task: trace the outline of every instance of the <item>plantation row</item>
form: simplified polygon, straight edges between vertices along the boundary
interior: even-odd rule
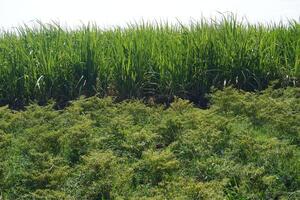
[[[139,200],[160,200],[164,199],[185,200],[207,200],[266,199],[279,199],[300,200],[300,147],[300,88],[291,88],[274,90],[268,89],[259,94],[247,93],[227,88],[213,94],[211,107],[207,110],[195,108],[186,101],[176,99],[167,110],[156,104],[150,107],[138,101],[124,101],[120,103],[113,103],[112,99],[94,97],[77,100],[63,110],[52,110],[53,103],[46,106],[30,105],[25,111],[17,112],[5,107],[0,107],[0,199],[71,200],[81,199],[98,200],[122,199]]]
[[[0,36],[0,104],[8,104],[18,107],[25,105],[31,101],[36,101],[43,104],[52,98],[62,102],[83,95],[117,96],[121,99],[134,97],[141,98],[147,97],[168,98],[174,95],[192,100],[197,104],[212,86],[219,87],[226,85],[232,85],[242,89],[249,90],[264,89],[271,80],[278,80],[284,84],[288,83],[297,84],[300,74],[300,23],[292,20],[289,25],[276,24],[270,25],[253,25],[240,22],[233,17],[226,17],[222,20],[218,21],[204,19],[187,25],[150,24],[130,25],[126,28],[118,28],[103,30],[94,25],[83,26],[76,30],[70,30],[55,24],[40,24],[36,27],[30,28],[25,25],[13,31],[1,31]]]

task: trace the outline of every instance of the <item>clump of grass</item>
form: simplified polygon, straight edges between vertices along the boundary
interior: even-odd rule
[[[56,23],[50,24],[39,23],[37,27],[22,26],[13,31],[1,31],[0,36],[0,103],[20,107],[34,100],[44,105],[51,97],[60,102],[76,98],[81,95],[91,96],[97,94],[101,96],[114,95],[121,99],[134,97],[139,98],[155,97],[159,101],[167,101],[174,95],[200,103],[211,86],[220,88],[227,84],[246,90],[259,90],[265,88],[271,80],[278,80],[282,83],[289,83],[298,84],[300,73],[300,23],[292,20],[289,25],[277,24],[251,24],[238,21],[234,16],[229,15],[220,20],[208,20],[204,19],[185,25],[172,25],[160,23],[154,24],[146,23],[130,25],[126,28],[119,27],[108,30],[103,30],[95,25],[90,24],[73,31]]]

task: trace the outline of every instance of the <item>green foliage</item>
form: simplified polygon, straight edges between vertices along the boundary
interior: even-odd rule
[[[138,184],[145,184],[156,185],[162,181],[166,176],[170,176],[171,173],[175,172],[178,167],[179,163],[176,159],[172,152],[168,151],[157,151],[149,150],[145,152],[144,152],[142,156],[142,158],[137,165],[137,166],[135,170],[138,171],[137,175],[139,176],[134,179],[135,185]]]
[[[276,134],[276,137],[290,139],[295,144],[300,145],[299,137],[300,139],[300,91],[299,86],[295,88],[290,88],[273,90],[270,88],[258,94],[252,93],[242,92],[228,88],[224,89],[224,91],[218,91],[213,96],[213,101],[218,112],[222,112],[227,116],[244,116],[248,118],[253,125],[268,129],[269,133]]]
[[[70,163],[74,163],[79,161],[80,156],[85,154],[87,150],[86,149],[87,145],[89,142],[89,138],[90,134],[93,134],[89,131],[91,130],[90,126],[88,122],[85,122],[83,125],[79,124],[66,129],[62,136],[59,138],[62,151],[63,157],[67,158],[67,159]]]
[[[32,29],[26,25],[19,27],[14,31],[0,31],[0,105],[9,104],[14,107],[20,108],[32,101],[44,104],[50,99],[55,99],[60,103],[84,95],[116,96],[121,99],[134,97],[139,98],[151,97],[158,102],[169,102],[172,96],[191,99],[196,103],[202,104],[204,96],[212,86],[219,88],[228,85],[247,90],[259,90],[265,88],[271,80],[279,80],[281,84],[299,84],[300,70],[300,26],[298,21],[291,21],[288,25],[278,24],[252,24],[238,21],[233,15],[228,15],[219,20],[211,19],[192,22],[188,25],[152,24],[146,23],[130,25],[125,28],[117,27],[113,29],[104,30],[94,25],[85,25],[73,31],[56,23],[48,24],[37,23]]]
[[[0,199],[107,199],[143,199],[147,200],[174,199],[180,200],[219,199],[299,199],[300,178],[299,174],[300,168],[299,134],[300,100],[299,88],[295,87],[275,89],[269,88],[262,92],[252,93],[229,88],[211,94],[211,107],[203,111],[187,101],[177,98],[167,109],[158,105],[147,106],[140,101],[135,100],[113,103],[113,98],[81,98],[73,102],[63,110],[53,110],[54,103],[43,107],[33,104],[22,111],[15,111],[0,106]]]
[[[66,184],[67,186],[67,191],[72,193],[77,199],[111,199],[111,192],[116,181],[118,181],[118,173],[121,173],[121,171],[117,169],[118,163],[119,158],[113,155],[113,152],[92,152],[88,155],[82,157],[82,164],[76,167],[74,175],[70,178]]]

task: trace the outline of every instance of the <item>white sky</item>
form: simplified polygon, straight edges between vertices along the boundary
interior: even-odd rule
[[[140,21],[141,19],[148,20],[167,20],[171,22],[176,21],[176,18],[183,22],[187,22],[191,19],[198,19],[202,16],[209,17],[221,16],[217,13],[229,11],[234,13],[241,17],[246,16],[250,22],[277,22],[281,20],[292,19],[300,20],[300,0],[0,0],[0,27],[7,29],[24,23],[29,24],[34,20],[38,19],[44,22],[48,22],[52,20],[58,21],[62,24],[66,24],[69,26],[74,26],[91,21],[96,22],[99,26],[124,25],[129,22]]]

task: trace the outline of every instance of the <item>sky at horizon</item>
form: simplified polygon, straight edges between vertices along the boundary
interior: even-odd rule
[[[49,22],[53,20],[65,25],[72,27],[90,22],[94,22],[103,27],[118,26],[122,26],[132,22],[160,20],[164,21],[175,22],[178,20],[184,23],[188,22],[192,19],[196,20],[202,17],[210,18],[220,16],[219,12],[224,13],[231,12],[235,14],[240,18],[245,17],[250,23],[264,23],[284,21],[288,19],[292,19],[300,21],[300,0],[204,0],[124,0],[109,0],[105,1],[101,0],[7,0],[0,0],[0,27],[7,29],[24,24],[24,23],[29,25],[37,20],[44,22]]]

